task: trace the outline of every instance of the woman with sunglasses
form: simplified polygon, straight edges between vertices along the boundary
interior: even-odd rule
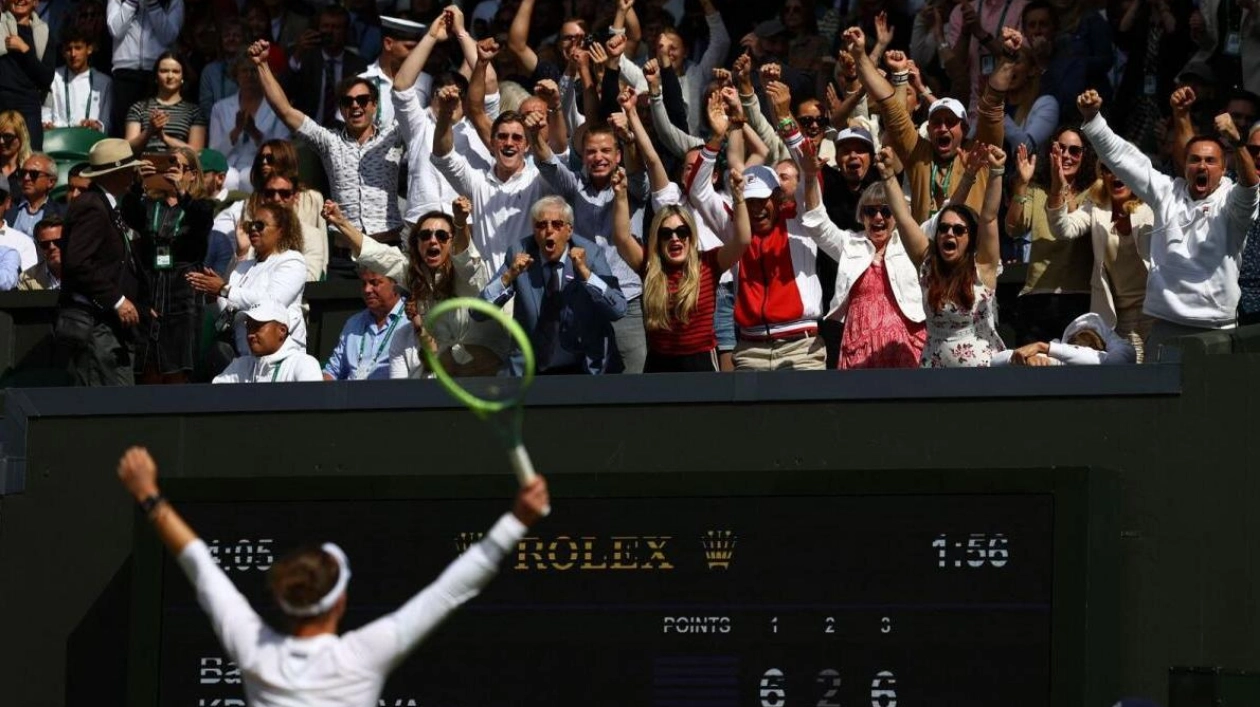
[[[290,321],[296,322],[289,332],[290,339],[299,346],[306,346],[306,329],[302,307],[302,298],[307,275],[305,260],[302,254],[302,230],[295,212],[282,204],[262,203],[255,208],[252,220],[242,221],[238,229],[237,259],[226,281],[209,267],[186,275],[190,283],[198,292],[218,295],[218,303],[222,318],[231,323],[237,355],[248,355],[244,312],[261,302],[270,299],[290,309]],[[248,257],[252,248],[253,257]]]
[[[30,143],[30,138],[25,119],[17,110],[6,110],[0,113],[0,175],[9,181],[9,194],[14,195],[21,195],[21,167],[33,152]]]
[[[678,205],[668,205],[658,210],[648,230],[646,248],[630,233],[630,206],[624,169],[614,173],[613,240],[622,259],[641,276],[643,281],[643,314],[649,348],[643,372],[714,372],[718,370],[717,341],[714,324],[718,284],[721,276],[739,262],[752,239],[751,225],[743,194],[744,177],[740,171],[732,169],[729,174],[729,189],[732,200],[733,237],[718,248],[702,251],[696,224],[688,210]]]
[[[1089,236],[1094,260],[1091,278],[1091,312],[1099,315],[1105,324],[1133,344],[1138,364],[1144,360],[1143,342],[1155,320],[1143,312],[1150,261],[1150,243],[1154,225],[1154,212],[1101,162],[1097,164],[1098,182],[1088,191],[1082,208],[1069,212],[1063,195],[1067,186],[1061,151],[1051,150],[1051,194],[1046,207],[1050,230],[1057,239],[1075,239]]]
[[[1028,267],[1024,286],[1018,296],[1015,326],[1019,345],[1040,341],[1049,341],[1060,335],[1072,321],[1089,310],[1092,251],[1089,243],[1082,239],[1056,239],[1049,227],[1046,208],[1051,189],[1049,167],[1051,149],[1057,149],[1062,157],[1064,184],[1062,195],[1070,213],[1083,206],[1085,193],[1095,181],[1095,157],[1077,128],[1061,127],[1054,134],[1040,156],[1033,157],[1025,145],[1016,150],[1016,169],[1012,179],[1012,196],[1006,218],[1007,234],[1023,244]]]
[[[185,100],[182,93],[189,71],[188,63],[177,53],[168,51],[161,54],[153,65],[155,91],[152,97],[132,104],[127,111],[124,136],[137,152],[165,152],[177,147],[189,147],[197,151],[206,147],[208,116],[204,115],[197,103]]]
[[[440,211],[430,212],[421,217],[408,236],[406,253],[366,237],[344,216],[336,202],[326,201],[324,214],[329,223],[346,237],[360,266],[389,275],[396,273],[405,278],[410,295],[404,309],[412,325],[411,330],[398,332],[392,339],[389,355],[391,378],[418,378],[426,375],[420,351],[421,345],[438,356],[445,370],[454,376],[494,376],[500,371],[509,351],[509,342],[502,328],[493,321],[476,321],[464,310],[454,312],[430,327],[424,317],[439,302],[456,297],[476,297],[493,276],[488,265],[471,247],[471,200],[460,196],[453,203],[453,217]]]
[[[120,208],[124,221],[139,235],[133,246],[151,295],[151,319],[147,325],[138,329],[134,365],[138,381],[147,384],[175,384],[188,382],[196,365],[202,312],[201,300],[186,276],[203,268],[213,216],[213,202],[203,196],[201,170],[196,153],[187,148],[175,148],[169,167],[159,176],[152,162],[144,161],[139,170],[144,186],[143,195],[133,190],[123,197]]]
[[[858,200],[857,211],[863,230],[858,232],[841,229],[830,220],[823,203],[819,175],[823,163],[812,140],[805,140],[801,148],[801,178],[805,188],[805,212],[800,221],[806,233],[818,243],[819,249],[838,262],[835,290],[827,318],[841,322],[843,326],[838,365],[839,369],[919,367],[927,336],[921,290],[916,269],[894,225],[888,194],[883,182],[876,182],[867,187]]]
[[[976,143],[967,156],[963,179],[974,184],[978,170],[987,167],[989,176],[981,214],[977,214],[964,204],[948,202],[937,215],[933,237],[915,220],[894,171],[895,155],[886,146],[878,157],[876,165],[883,180],[899,233],[911,260],[918,266],[927,326],[927,341],[921,357],[921,367],[941,368],[989,366],[993,355],[1006,349],[996,330],[997,305],[996,286],[1001,265],[997,217],[1001,206],[1002,178],[1006,157],[1001,147]]]

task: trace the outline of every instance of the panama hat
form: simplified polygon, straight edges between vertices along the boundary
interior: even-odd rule
[[[140,161],[135,156],[131,146],[126,140],[117,138],[106,138],[95,143],[89,153],[89,160],[90,167],[80,175],[86,178],[94,178],[123,169],[139,165]]]

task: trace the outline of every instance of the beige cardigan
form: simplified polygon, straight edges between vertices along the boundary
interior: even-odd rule
[[[49,27],[38,15],[33,13],[31,17],[31,23],[35,45],[34,49],[37,57],[42,60],[48,45],[49,35]],[[17,22],[15,17],[10,12],[6,11],[0,14],[0,38],[18,34]],[[7,47],[0,41],[0,56],[7,54]]]

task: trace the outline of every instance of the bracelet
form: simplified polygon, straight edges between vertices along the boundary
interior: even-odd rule
[[[1000,176],[1004,175],[1006,171],[1004,166],[997,168],[989,168],[989,176]]]
[[[611,27],[607,30],[611,36],[626,36],[626,28],[619,28]]]
[[[1021,195],[1016,195],[1012,197],[1012,201],[1022,205],[1026,205],[1032,202],[1032,197],[1026,194]]]
[[[905,71],[901,72],[897,72],[890,75],[890,82],[894,87],[906,85],[909,81],[909,71]]]
[[[142,510],[147,514],[151,514],[156,507],[166,501],[165,497],[159,493],[155,493],[141,500],[139,504]]]
[[[796,123],[794,119],[790,117],[781,119],[778,123],[776,127],[780,130],[790,130],[796,126]]]

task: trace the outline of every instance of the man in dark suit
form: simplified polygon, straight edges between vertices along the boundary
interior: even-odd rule
[[[504,264],[495,277],[481,292],[482,298],[501,307],[514,298],[514,317],[528,333],[535,352],[538,374],[620,373],[622,366],[616,347],[611,323],[625,315],[627,303],[598,244],[573,234],[573,210],[561,197],[549,196],[538,200],[530,210],[534,234],[508,249]],[[520,351],[513,351],[510,363],[512,373],[519,376],[523,371]]]
[[[57,339],[69,348],[71,374],[78,385],[130,385],[134,383],[132,352],[133,331],[141,321],[140,311],[147,311],[138,265],[116,202],[132,186],[138,162],[126,140],[110,138],[96,142],[89,154],[90,168],[81,173],[92,181],[92,186],[70,205],[62,238],[62,290],[56,327]]]
[[[290,62],[292,73],[287,88],[288,94],[293,97],[293,106],[327,129],[338,129],[341,124],[338,102],[337,84],[344,78],[358,75],[367,70],[367,63],[359,56],[346,50],[349,16],[345,8],[339,5],[331,5],[321,10],[317,18],[317,29],[308,30],[299,42],[300,51],[296,52]]]

